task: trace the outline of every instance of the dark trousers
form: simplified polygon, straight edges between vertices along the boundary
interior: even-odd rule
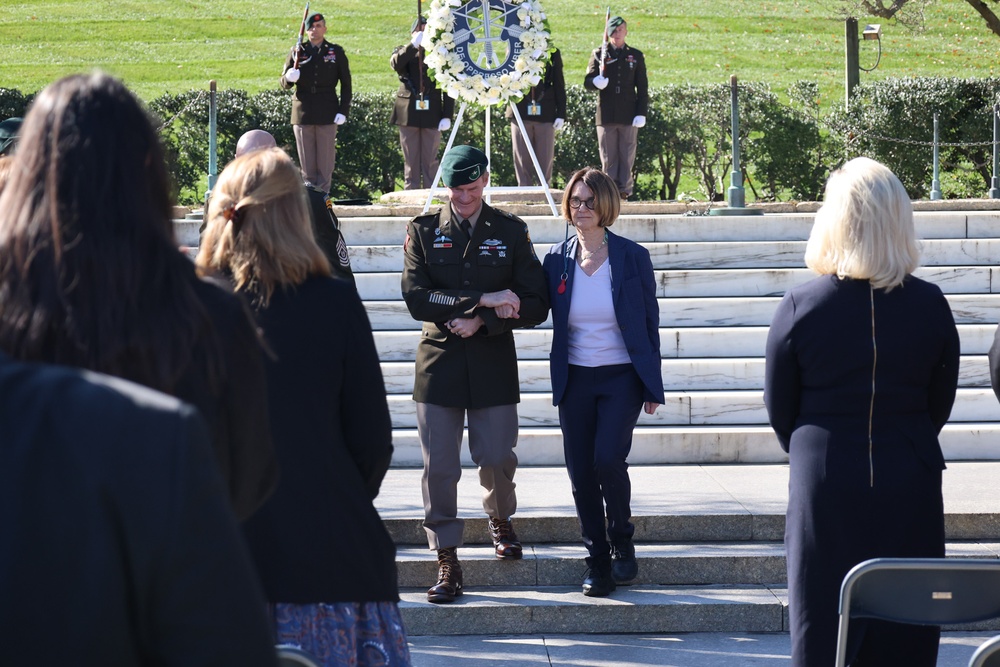
[[[584,542],[592,557],[610,553],[610,545],[630,539],[634,533],[630,507],[631,487],[626,459],[630,451],[633,433],[643,402],[643,384],[631,364],[597,367],[569,366],[567,388],[559,407],[560,424],[563,435],[564,453]],[[605,527],[605,505],[608,523]]]

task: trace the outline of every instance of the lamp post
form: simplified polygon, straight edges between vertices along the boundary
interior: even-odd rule
[[[881,57],[881,24],[866,25],[862,33],[863,40],[876,40],[878,44],[878,56],[875,64],[870,68],[860,67],[859,50],[858,21],[854,18],[848,18],[845,22],[845,88],[846,92],[845,105],[849,109],[851,97],[854,89],[860,82],[860,71],[870,72],[878,67]]]
[[[709,215],[763,215],[763,210],[759,208],[745,208],[745,191],[743,185],[743,178],[740,163],[740,150],[737,77],[733,74],[730,79],[731,87],[732,141],[732,162],[731,185],[727,191],[728,208],[709,209]]]

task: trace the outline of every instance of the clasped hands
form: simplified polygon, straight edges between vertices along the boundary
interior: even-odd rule
[[[496,292],[484,293],[477,305],[481,307],[493,308],[498,318],[503,319],[515,319],[519,318],[520,298],[509,289]],[[453,318],[444,324],[449,332],[461,338],[467,338],[475,334],[484,324],[482,318],[478,316],[470,318]]]

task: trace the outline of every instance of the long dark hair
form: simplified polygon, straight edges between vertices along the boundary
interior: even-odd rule
[[[217,335],[197,295],[193,264],[179,252],[174,239],[169,181],[159,140],[143,107],[121,82],[103,73],[70,76],[48,86],[36,98],[25,119],[13,171],[0,199],[0,348],[20,359],[61,363],[104,372],[170,392],[193,359],[197,340],[215,349]],[[218,353],[206,359],[209,380],[214,383],[220,374]]]

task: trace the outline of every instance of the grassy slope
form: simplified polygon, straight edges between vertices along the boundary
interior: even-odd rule
[[[215,78],[221,88],[241,88],[253,91],[276,86],[283,58],[294,39],[303,5],[297,1],[195,0],[35,0],[27,2],[0,0],[0,86],[34,91],[63,74],[100,67],[120,76],[144,98],[200,87]],[[728,0],[632,0],[611,7],[629,20],[629,43],[646,52],[652,84],[726,82],[732,73],[744,80],[764,80],[780,91],[796,79],[818,80],[826,105],[840,103],[843,97],[843,21],[834,17],[823,0]],[[992,35],[963,0],[939,0],[928,13],[928,29],[919,35],[889,24],[883,26],[883,56],[879,69],[862,77],[921,76],[994,76],[1000,59],[1000,38]],[[343,45],[349,54],[356,89],[394,90],[397,82],[387,63],[392,47],[404,41],[416,3],[397,0],[329,0],[313,2],[312,9],[328,13],[329,38]],[[597,45],[605,6],[591,0],[547,0],[545,4],[556,40],[563,50],[569,83],[580,83],[590,50]],[[862,65],[869,66],[875,59],[874,43],[862,42]]]

